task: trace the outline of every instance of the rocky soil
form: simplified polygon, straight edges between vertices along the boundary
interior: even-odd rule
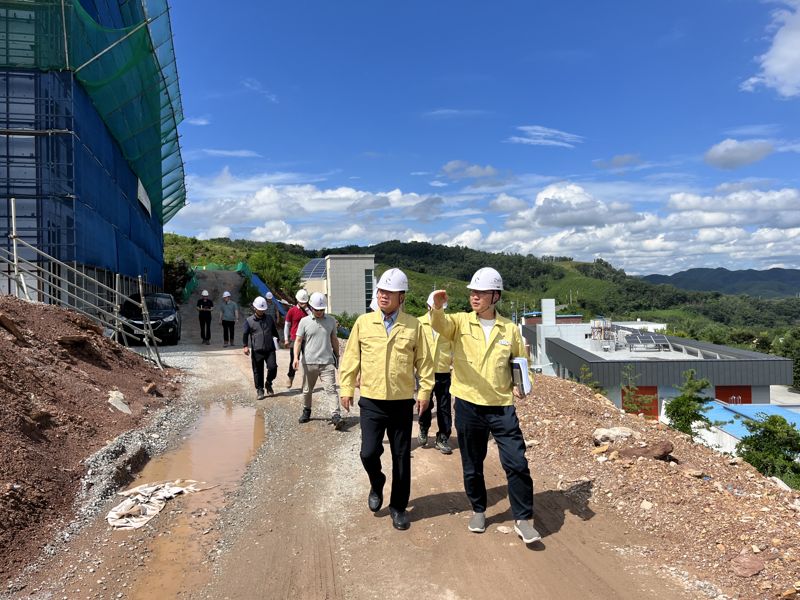
[[[784,491],[743,461],[724,456],[659,423],[623,413],[605,398],[576,383],[539,375],[536,379],[534,393],[518,404],[518,412],[528,445],[528,457],[535,472],[549,471],[558,476],[559,488],[587,501],[595,512],[613,510],[631,527],[654,534],[662,542],[645,551],[677,577],[701,581],[698,590],[711,597],[718,594],[739,598],[800,597],[800,491]],[[626,427],[631,433],[612,442],[601,442],[596,429]]]

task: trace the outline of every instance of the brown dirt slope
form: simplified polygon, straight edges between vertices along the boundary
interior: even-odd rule
[[[162,406],[177,389],[168,379],[170,374],[160,371],[136,354],[102,336],[100,330],[88,319],[74,312],[48,305],[27,303],[10,296],[0,296],[0,457],[0,572],[4,578],[24,566],[72,515],[72,504],[85,469],[81,462],[122,432],[136,427],[150,410]],[[133,414],[128,415],[111,408],[107,401],[110,390],[121,391]],[[165,397],[145,393],[143,388],[149,382],[155,384]]]
[[[534,394],[518,403],[518,412],[529,447],[528,453],[533,471],[558,472],[559,488],[587,499],[599,510],[615,510],[630,527],[650,532],[662,542],[646,552],[659,563],[676,567],[695,578],[712,583],[729,595],[740,598],[793,597],[800,591],[800,491],[783,491],[748,464],[720,454],[659,423],[622,413],[606,399],[573,382],[537,375]],[[637,433],[627,441],[611,443],[606,450],[592,442],[595,428],[628,427]],[[626,448],[639,452],[669,445],[673,448],[664,459],[624,458]]]

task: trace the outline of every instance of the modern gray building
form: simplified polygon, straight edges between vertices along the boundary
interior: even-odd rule
[[[328,301],[328,312],[335,314],[344,314],[359,315],[367,312],[372,298],[374,286],[374,255],[329,255],[325,257],[313,259],[306,264],[301,273],[302,286],[310,293],[319,292],[326,294]]]
[[[543,305],[543,323],[535,326],[522,326],[523,337],[530,346],[534,364],[542,365],[542,373],[578,380],[584,372],[605,391],[605,395],[618,406],[623,406],[623,388],[633,383],[637,389],[637,396],[649,399],[641,410],[649,416],[656,417],[661,414],[664,404],[680,393],[678,388],[684,381],[684,373],[693,368],[697,378],[707,378],[711,384],[705,392],[708,396],[730,404],[769,404],[771,385],[788,385],[792,383],[792,359],[654,333],[649,323],[628,323],[624,326],[605,320],[596,320],[588,323],[556,325],[555,312]]]

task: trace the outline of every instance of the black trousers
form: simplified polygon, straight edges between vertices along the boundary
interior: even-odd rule
[[[456,426],[462,463],[465,492],[475,512],[485,512],[487,503],[487,492],[484,478],[483,465],[487,451],[488,438],[490,431],[496,442],[499,452],[499,458],[507,477],[509,498],[513,516],[515,520],[529,519],[533,517],[533,484],[525,454],[525,444],[514,406],[481,406],[456,397],[455,401],[456,415]]]
[[[288,374],[289,379],[293,379],[297,371],[294,368],[294,340],[292,340],[289,347],[290,351],[290,356]]]
[[[435,398],[437,416],[438,434],[446,439],[450,437],[452,430],[452,417],[450,388],[451,378],[451,374],[449,373],[435,373],[435,379],[433,391],[430,402],[426,410],[420,414],[418,420],[420,429],[428,430],[431,424],[432,418],[432,413]]]
[[[409,502],[411,481],[411,434],[413,419],[414,400],[377,400],[361,397],[359,401],[362,442],[360,455],[362,463],[368,475],[372,489],[381,494],[386,478],[382,471],[381,461],[384,434],[387,433],[392,457],[392,485],[389,505],[400,511],[405,510]]]
[[[276,353],[273,349],[269,351],[255,350],[251,352],[251,359],[254,378],[254,382],[256,390],[264,389],[264,366],[266,362],[267,376],[266,380],[267,384],[271,384],[277,376],[277,368]]]
[[[210,330],[211,320],[211,312],[200,312],[199,315],[199,321],[200,327],[201,337],[203,341],[209,341],[211,336]]]
[[[223,320],[222,323],[223,333],[223,337],[224,343],[229,343],[233,344],[234,340],[234,333],[235,321],[231,321]]]

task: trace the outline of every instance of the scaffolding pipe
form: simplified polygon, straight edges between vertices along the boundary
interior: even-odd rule
[[[21,288],[27,300],[31,300],[25,281],[19,270],[18,245],[16,221],[16,198],[12,197],[10,200],[11,204],[11,235],[9,236],[12,240],[13,252],[14,278],[15,278],[17,296],[19,296],[19,291]]]
[[[149,24],[154,19],[147,19],[141,23],[118,40],[114,42],[103,50],[96,54],[91,58],[74,70],[76,74],[81,70],[115,47],[141,29]]]

